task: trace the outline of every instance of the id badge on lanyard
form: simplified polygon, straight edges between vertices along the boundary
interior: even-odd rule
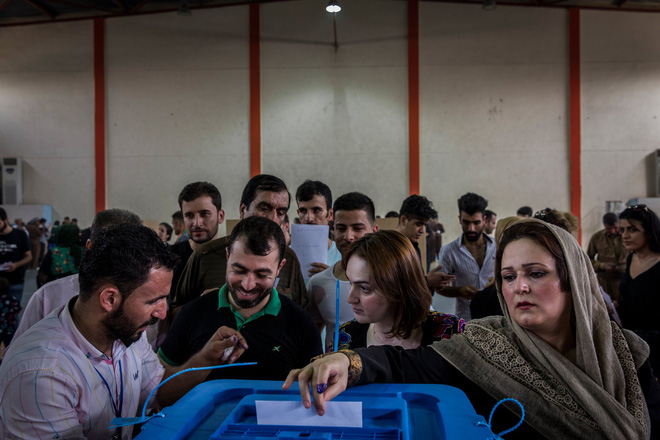
[[[101,379],[106,388],[108,392],[113,409],[116,417],[121,417],[123,406],[123,373],[122,369],[121,360],[119,360],[118,364],[120,372],[120,390],[117,396],[117,403],[115,403],[111,390],[108,383],[95,366],[94,368]],[[120,427],[116,429],[115,433],[112,438],[112,440],[122,440],[122,428]],[[113,373],[114,371],[114,364],[113,366]]]

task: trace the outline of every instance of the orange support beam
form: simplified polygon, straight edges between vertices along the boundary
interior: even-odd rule
[[[251,3],[249,7],[249,57],[250,117],[250,176],[252,177],[261,173],[261,109],[260,86],[260,11],[258,3]]]
[[[95,150],[95,206],[96,212],[106,209],[106,114],[105,91],[105,27],[104,19],[94,19],[93,34],[94,70],[94,101],[95,105],[94,124]]]
[[[570,92],[569,129],[570,161],[570,194],[571,212],[579,218],[581,223],[581,128],[581,123],[580,52],[580,9],[573,8],[569,10],[569,88]],[[578,231],[578,242],[581,242],[581,226]]]
[[[419,0],[408,0],[408,89],[409,105],[408,109],[409,139],[409,194],[420,194],[420,150],[419,97]]]

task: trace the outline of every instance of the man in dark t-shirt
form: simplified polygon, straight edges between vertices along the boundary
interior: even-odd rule
[[[236,362],[247,362],[256,361],[258,365],[212,371],[207,379],[228,378],[284,380],[290,370],[306,365],[312,357],[322,353],[320,336],[310,315],[290,299],[278,293],[273,286],[280,270],[285,264],[284,258],[286,245],[284,235],[279,225],[263,217],[253,216],[239,222],[232,232],[227,247],[226,284],[220,289],[197,298],[185,305],[175,318],[167,336],[159,351],[160,359],[169,365],[180,365],[204,348],[211,336],[224,326],[238,330],[247,343],[247,349]],[[232,352],[226,352],[226,359],[232,360]]]
[[[32,254],[30,250],[30,244],[27,235],[21,230],[12,228],[9,222],[7,212],[2,208],[0,208],[0,277],[7,279],[10,284],[8,294],[15,297],[20,304],[22,297],[26,265],[32,261]]]

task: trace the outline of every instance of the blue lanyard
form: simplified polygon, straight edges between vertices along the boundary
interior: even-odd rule
[[[121,364],[121,360],[119,360],[118,363],[120,370],[120,392],[118,398],[118,404],[116,404],[113,398],[111,390],[108,383],[95,366],[93,367],[99,376],[102,380],[109,394],[110,400],[112,404],[113,409],[115,413],[116,417],[121,417],[121,413],[123,408],[123,373]],[[114,371],[114,365],[113,367],[113,373]]]

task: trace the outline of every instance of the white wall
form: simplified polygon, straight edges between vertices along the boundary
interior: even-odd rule
[[[93,216],[94,196],[93,55],[91,35],[92,21],[34,26],[0,28],[0,157],[23,157],[23,203],[28,204],[53,204],[56,219],[65,216],[78,217],[82,225]],[[7,212],[13,220],[13,213]]]
[[[475,6],[420,2],[421,192],[433,200],[447,229],[446,241],[458,236],[456,199],[469,190],[484,195],[501,218],[513,214],[520,205],[569,209],[568,82],[568,11],[557,9],[500,7],[488,13]],[[398,208],[408,193],[407,11],[405,2],[373,0],[346,3],[338,18],[339,51],[333,49],[332,17],[324,11],[325,0],[268,3],[261,6],[262,171],[283,177],[292,192],[307,177],[328,182],[336,196],[355,189],[373,197],[379,215]],[[179,190],[191,180],[209,180],[221,188],[228,218],[237,218],[241,190],[249,177],[249,83],[248,6],[193,11],[192,17],[163,14],[106,20],[107,176],[107,205],[128,208],[147,219],[169,221]],[[52,203],[56,216],[77,216],[84,226],[94,215],[93,37],[91,21],[0,29],[0,156],[22,156],[25,164],[25,203]],[[598,228],[606,200],[647,196],[645,157],[658,147],[660,15],[652,14],[582,11],[582,48],[583,242]]]
[[[407,102],[407,19],[405,2],[388,2],[388,8],[373,12],[379,1],[365,0],[344,5],[351,12],[337,15],[338,49],[335,53],[332,16],[325,11],[326,0],[265,4],[262,8],[262,86],[263,172],[279,176],[285,180],[293,193],[305,179],[312,178],[326,182],[331,188],[335,197],[350,191],[361,191],[373,199],[378,213],[399,209],[402,201],[408,195]],[[290,215],[295,215],[295,203]]]
[[[126,208],[139,213],[144,218],[170,222],[171,214],[178,209],[177,196],[185,184],[198,180],[207,180],[217,185],[223,196],[223,205],[230,216],[237,217],[240,192],[235,189],[241,187],[249,176],[249,114],[248,9],[244,7],[200,11],[187,18],[171,14],[107,20],[107,97],[108,205]]]
[[[420,18],[421,160],[422,192],[433,200],[447,232],[445,241],[455,239],[461,232],[458,217],[457,199],[464,193],[475,192],[489,200],[489,207],[501,218],[513,215],[521,205],[531,205],[534,210],[548,206],[566,210],[570,207],[568,169],[568,128],[567,124],[568,98],[567,12],[563,10],[546,10],[498,7],[496,11],[483,11],[479,5],[469,6],[421,2]]]
[[[660,16],[656,14],[597,12],[582,12],[582,142],[583,156],[582,167],[583,183],[582,224],[585,231],[595,231],[602,228],[601,221],[607,200],[621,200],[625,202],[632,198],[654,196],[652,181],[653,177],[647,170],[647,157],[660,147]]]

